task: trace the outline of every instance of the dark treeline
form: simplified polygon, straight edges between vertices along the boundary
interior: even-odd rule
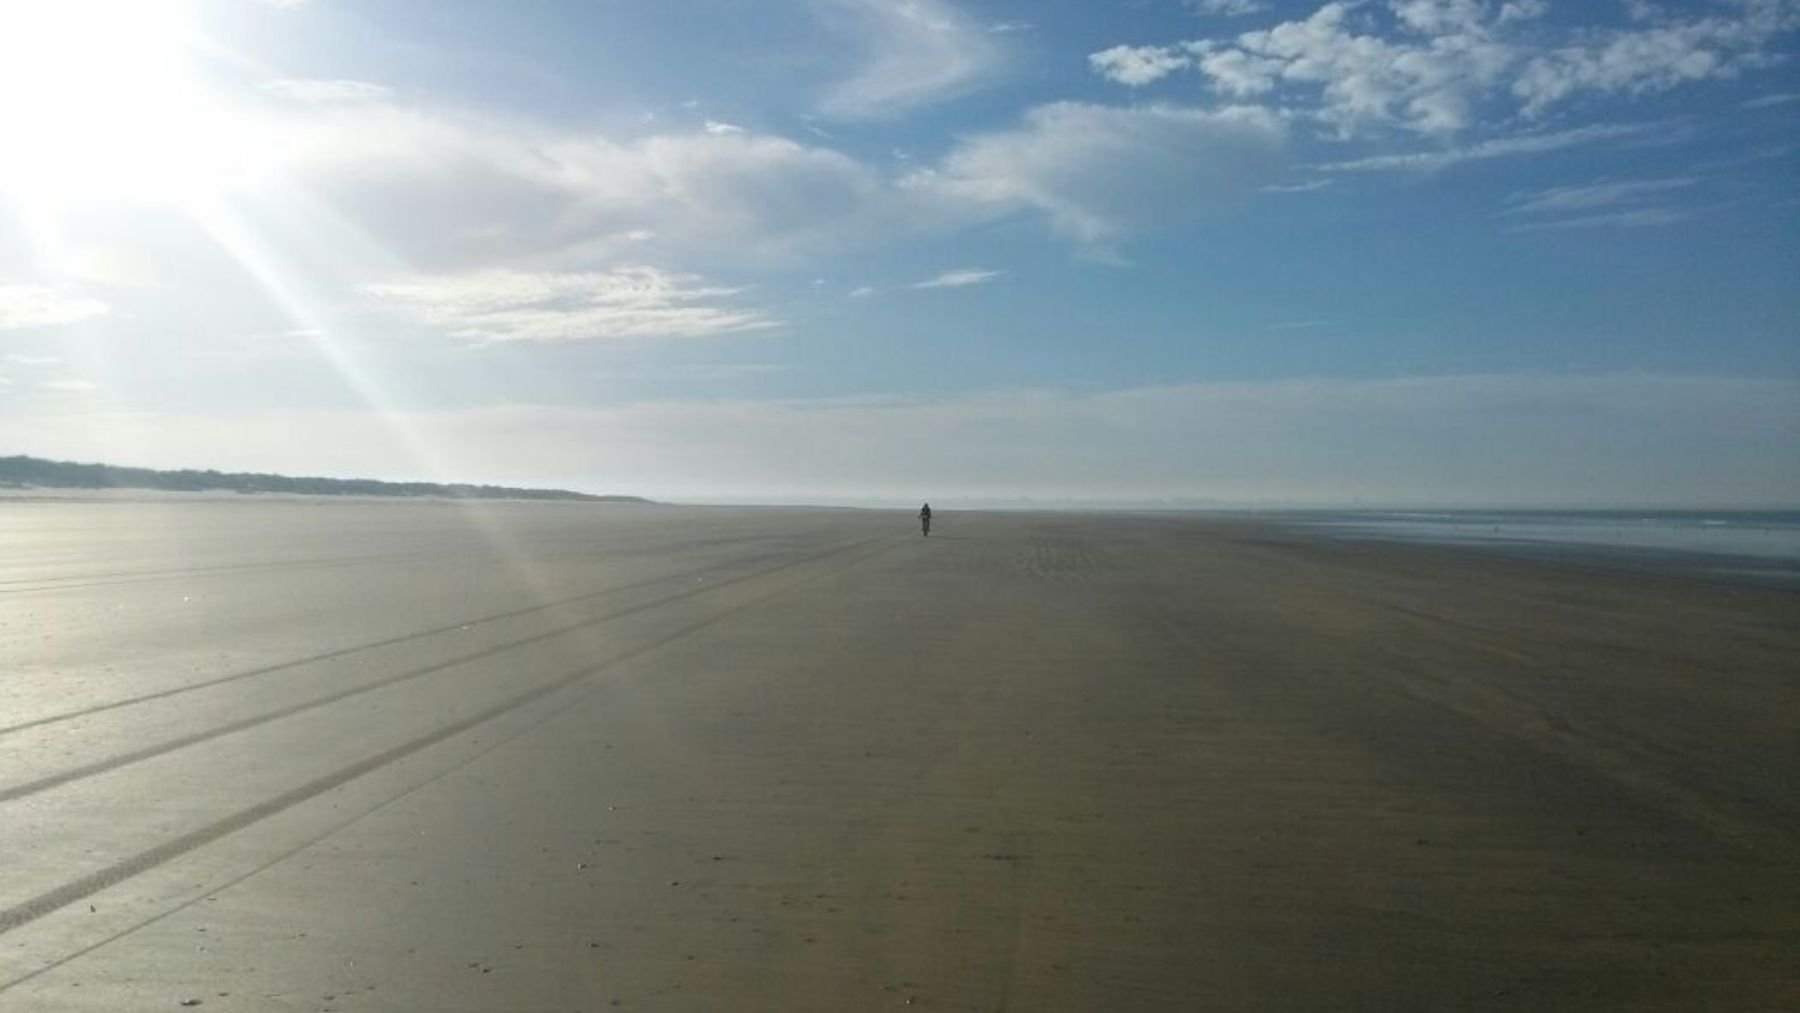
[[[26,456],[0,457],[0,486],[93,489],[126,488],[177,491],[231,491],[241,493],[285,493],[289,494],[556,500],[600,502],[649,502],[638,497],[614,495],[593,495],[563,490],[518,488],[488,485],[388,482],[369,479],[343,479],[247,473],[225,473],[212,470],[166,470],[54,461]]]

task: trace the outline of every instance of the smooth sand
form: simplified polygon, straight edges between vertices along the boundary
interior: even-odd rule
[[[1328,542],[1242,522],[941,513],[928,541],[899,513],[522,504],[248,501],[0,504],[0,1009],[392,1010],[1782,1010],[1800,1001],[1800,596],[1794,592],[1513,561],[1426,548]]]

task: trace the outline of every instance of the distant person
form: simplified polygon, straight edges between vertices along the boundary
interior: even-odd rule
[[[921,525],[922,532],[922,536],[928,537],[932,518],[932,511],[928,502],[923,504],[918,514]]]

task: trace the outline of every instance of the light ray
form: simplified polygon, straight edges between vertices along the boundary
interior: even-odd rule
[[[309,248],[309,254],[327,254],[331,263],[349,265],[349,274],[364,278],[407,274],[400,260],[329,206],[298,191],[272,184],[264,187],[256,206],[278,228],[258,230],[247,222],[244,215],[223,198],[195,199],[185,209],[213,240],[234,259],[305,336],[432,482],[454,482],[468,479],[395,403],[385,382],[356,357],[333,314],[320,308],[329,302],[291,261],[295,250]],[[483,503],[472,500],[454,500],[454,506],[507,570],[541,604],[566,596],[564,589],[556,588],[534,561],[541,555],[527,551]],[[591,649],[597,649],[599,633],[583,629],[577,638]]]

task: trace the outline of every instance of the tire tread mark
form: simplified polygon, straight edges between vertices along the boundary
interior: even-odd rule
[[[0,579],[0,594],[18,594],[48,592],[91,587],[155,582],[190,577],[201,578],[226,574],[314,567],[323,568],[400,560],[430,558],[426,552],[408,552],[346,557],[322,557],[310,559],[270,560],[250,563],[154,570],[120,571],[75,574],[59,577],[45,577]]]
[[[320,832],[307,835],[303,840],[221,882],[204,884],[207,888],[192,894],[186,899],[148,915],[76,950],[67,952],[9,980],[0,981],[0,994],[19,986],[173,915],[192,907],[208,896],[214,896],[299,854],[324,839],[439,781],[500,749],[559,715],[561,711],[553,711],[533,720],[527,725],[497,738],[449,766],[409,786],[399,793]]]
[[[321,696],[101,759],[0,790],[0,803],[10,802],[198,744],[466,664],[679,601],[764,576],[772,575],[869,543],[865,541],[848,546],[842,546],[777,567],[746,574],[699,588],[693,588],[497,645],[451,659],[417,667]]]
[[[566,598],[380,639],[196,682],[0,727],[0,737],[35,728],[167,698],[363,652],[429,638],[469,627],[502,621],[669,581],[683,579],[737,565],[755,564],[783,553],[765,553],[719,566],[701,568],[597,590]]]
[[[182,855],[277,814],[505,714],[705,629],[798,586],[789,585],[684,627],[597,665],[583,666],[507,698],[432,731],[396,745],[103,868],[0,911],[0,935],[9,932],[68,905],[155,868]],[[803,583],[843,570],[888,550],[885,546],[839,567],[806,579]],[[758,575],[769,575],[827,557],[845,549],[819,554]],[[875,538],[857,544],[862,545],[891,539]]]

